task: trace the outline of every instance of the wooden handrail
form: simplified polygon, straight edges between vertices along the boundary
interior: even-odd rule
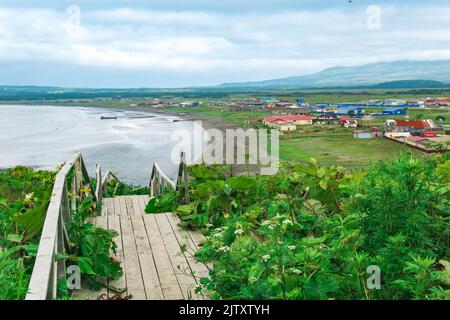
[[[112,180],[120,181],[120,180],[111,170],[107,171],[103,177],[102,182],[103,189],[106,188],[108,182]]]
[[[167,189],[174,191],[179,190],[184,185],[184,201],[187,205],[189,203],[188,182],[187,165],[186,160],[186,156],[184,152],[182,152],[180,157],[180,161],[177,178],[176,182],[172,181],[160,168],[157,163],[154,163],[149,184],[150,194],[151,197],[155,197],[160,195],[164,193]]]
[[[96,186],[95,195],[97,200],[97,204],[98,204],[101,206],[103,199],[103,181],[101,173],[101,167],[98,163],[96,166]]]
[[[92,193],[92,188],[89,177],[81,153],[75,153],[63,166],[56,176],[51,197],[44,224],[37,254],[26,297],[26,300],[39,300],[56,299],[57,295],[57,279],[65,279],[66,275],[66,262],[62,260],[55,261],[57,254],[61,254],[70,253],[70,243],[65,225],[70,218],[70,210],[76,208],[77,198],[82,196],[82,186],[87,185]],[[73,171],[70,195],[69,193],[67,180],[68,176],[71,171]],[[97,200],[96,194],[92,196]]]

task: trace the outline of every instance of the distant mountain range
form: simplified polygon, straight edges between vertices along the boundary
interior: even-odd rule
[[[445,86],[450,83],[450,60],[439,60],[437,61],[407,61],[385,62],[376,63],[359,66],[345,67],[337,67],[329,68],[315,74],[270,80],[250,82],[232,83],[226,83],[218,86],[224,88],[278,88],[289,89],[335,87],[364,87],[379,86],[387,88],[393,88],[396,84],[406,88],[419,87],[430,87],[430,85],[441,86]]]

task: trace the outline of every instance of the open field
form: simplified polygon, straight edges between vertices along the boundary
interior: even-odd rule
[[[201,106],[197,107],[186,107],[188,108],[180,107],[173,107],[163,108],[165,110],[173,112],[194,113],[212,117],[216,117],[239,125],[243,125],[249,122],[254,122],[266,116],[270,116],[271,113],[260,111],[252,111],[226,112],[222,112],[222,109],[218,107]]]
[[[338,165],[350,168],[365,167],[369,165],[371,161],[390,160],[403,152],[407,152],[412,153],[417,159],[425,159],[427,155],[411,148],[381,138],[367,139],[356,139],[352,137],[335,136],[329,137],[310,137],[287,140],[282,140],[280,144],[280,157],[284,160],[291,160],[305,162],[312,157],[316,158],[321,165]]]

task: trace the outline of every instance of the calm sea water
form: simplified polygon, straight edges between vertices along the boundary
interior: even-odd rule
[[[97,162],[102,166],[102,171],[111,170],[121,178],[131,183],[138,184],[148,184],[153,163],[157,162],[166,173],[173,178],[176,174],[177,168],[170,155],[174,146],[180,143],[171,139],[171,133],[175,130],[180,129],[187,130],[194,135],[194,124],[190,122],[174,122],[177,118],[138,112],[109,110],[105,109],[76,107],[29,106],[3,105],[0,109],[0,168],[12,167],[20,164],[38,169],[54,170],[57,165],[68,159],[73,152],[81,151],[91,176],[95,175],[95,166]],[[117,120],[100,120],[101,115],[106,116],[118,116]]]

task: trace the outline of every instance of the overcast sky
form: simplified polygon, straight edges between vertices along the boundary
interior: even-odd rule
[[[66,1],[62,0],[0,0],[0,85],[45,85],[87,87],[173,87],[213,85],[228,82],[260,80],[314,73],[326,68],[341,65],[349,66],[381,61],[450,59],[450,3],[444,0],[410,1],[355,0],[351,3],[346,0],[232,0],[116,0],[112,1],[98,0]]]

